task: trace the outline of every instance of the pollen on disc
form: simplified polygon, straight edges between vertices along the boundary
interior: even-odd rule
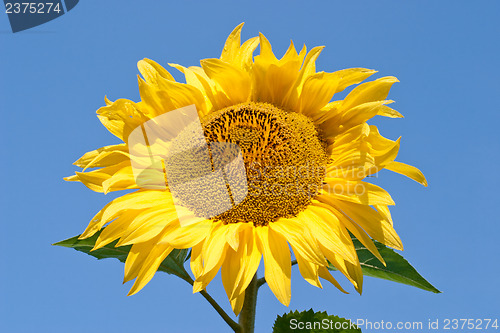
[[[282,217],[294,217],[308,205],[322,183],[328,158],[325,145],[311,120],[300,114],[283,110],[270,104],[249,102],[229,107],[210,114],[202,119],[202,125],[211,155],[226,156],[228,161],[218,159],[221,165],[213,165],[214,170],[225,166],[240,151],[244,161],[248,193],[242,201],[212,219],[227,223],[252,222],[256,225],[265,225]],[[200,214],[205,213],[208,208],[215,212],[219,207],[207,207],[197,196],[194,187],[192,191],[186,190],[182,199],[184,204]],[[232,201],[244,187],[234,183],[227,187]],[[231,173],[238,171],[226,168],[224,175],[227,179],[239,179]],[[207,191],[213,191],[216,196],[222,188],[206,183]],[[232,143],[239,148],[231,150],[233,146],[216,145],[212,143]],[[221,154],[220,149],[228,150]]]

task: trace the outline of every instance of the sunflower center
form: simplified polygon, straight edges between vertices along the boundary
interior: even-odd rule
[[[315,196],[324,178],[327,156],[324,144],[311,120],[302,114],[284,111],[270,104],[249,102],[229,107],[210,114],[201,120],[205,136],[209,143],[230,143],[239,148],[245,165],[247,193],[243,200],[236,204],[233,198],[234,207],[212,218],[227,223],[251,222],[255,225],[265,225],[279,218],[295,216],[309,204],[312,197]],[[245,184],[231,184],[228,188],[232,198],[239,196],[235,192],[241,191]],[[221,146],[210,144],[212,156],[217,148]],[[237,153],[231,153],[222,155],[234,157]]]
[[[325,145],[311,120],[302,114],[284,111],[270,104],[249,102],[229,107],[209,114],[201,120],[202,128],[195,122],[183,129],[172,143],[174,153],[165,164],[170,189],[181,205],[187,208],[200,218],[208,218],[225,223],[246,223],[251,222],[255,225],[266,225],[282,217],[293,217],[305,208],[316,194],[323,181],[327,159]],[[195,135],[198,130],[204,132]]]

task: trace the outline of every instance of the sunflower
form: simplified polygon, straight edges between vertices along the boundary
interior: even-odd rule
[[[247,287],[254,278],[263,256],[266,282],[279,301],[288,306],[291,296],[291,264],[294,256],[302,277],[311,284],[321,288],[320,277],[345,292],[327,269],[331,263],[362,293],[363,274],[351,237],[355,237],[383,263],[382,258],[372,239],[399,250],[404,248],[394,229],[388,206],[395,204],[386,190],[363,180],[384,169],[405,175],[426,186],[426,181],[422,173],[414,167],[395,161],[401,140],[392,141],[380,135],[377,128],[366,122],[376,115],[397,118],[403,116],[388,106],[392,101],[386,99],[392,84],[399,81],[394,77],[384,77],[360,84],[377,71],[361,68],[352,68],[329,73],[316,71],[315,62],[323,47],[316,47],[307,52],[305,45],[299,53],[292,43],[281,59],[276,58],[269,42],[262,34],[240,44],[242,23],[229,35],[219,59],[203,59],[200,67],[185,67],[175,64],[169,65],[184,74],[186,83],[177,82],[166,69],[148,58],[138,62],[141,101],[137,103],[126,99],[110,100],[96,112],[102,124],[124,143],[103,147],[85,154],[74,164],[84,169],[65,180],[81,182],[93,191],[106,193],[121,190],[133,190],[112,201],[96,214],[80,238],[87,238],[104,228],[93,249],[100,248],[118,239],[116,246],[132,245],[125,264],[124,282],[136,279],[128,295],[136,294],[151,280],[163,260],[175,249],[191,249],[190,267],[195,278],[194,293],[205,289],[219,270],[226,293],[236,315],[241,311]],[[241,184],[229,185],[231,177],[225,177],[231,200],[231,207],[218,207],[217,195],[209,195],[215,190],[209,181],[204,191],[195,184],[187,182],[182,193],[173,194],[171,177],[166,177],[166,163],[150,165],[150,183],[139,181],[134,168],[132,133],[145,129],[146,123],[191,105],[195,106],[202,134],[200,148],[204,144],[213,155],[219,144],[237,148],[230,155],[242,158],[245,186],[243,195],[236,195]],[[185,175],[192,166],[181,152],[168,164]],[[189,137],[192,129],[179,129],[176,138],[185,143],[201,139]],[[331,101],[334,95],[358,83],[344,99]],[[165,143],[157,140],[145,145],[151,147]],[[184,211],[175,204],[176,198],[183,202]],[[252,56],[260,44],[260,55]],[[196,149],[190,152],[196,160]],[[211,207],[214,212],[203,215]]]

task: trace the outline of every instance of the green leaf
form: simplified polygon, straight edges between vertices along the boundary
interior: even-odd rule
[[[286,333],[290,332],[313,333],[361,333],[361,330],[353,323],[351,321],[337,316],[329,315],[325,312],[314,312],[311,308],[310,310],[301,312],[297,311],[287,313],[282,316],[278,316],[273,327],[273,333]]]
[[[75,249],[76,250],[93,256],[98,259],[111,258],[115,258],[124,263],[131,248],[131,245],[116,247],[115,246],[118,240],[111,243],[101,248],[94,251],[91,251],[97,239],[104,228],[90,238],[79,240],[77,236],[64,240],[54,244],[53,245],[61,246]],[[189,250],[185,249],[180,250],[174,249],[161,264],[158,270],[175,275],[187,281],[193,281],[184,268],[184,263],[188,258]]]
[[[385,266],[365,247],[354,236],[352,238],[362,269],[364,275],[396,282],[412,286],[439,294],[441,292],[426,280],[409,264],[407,260],[393,250],[374,240],[374,242],[378,250],[385,261],[387,266]],[[334,266],[330,263],[329,270],[336,270]]]

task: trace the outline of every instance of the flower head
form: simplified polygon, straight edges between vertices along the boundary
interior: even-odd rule
[[[384,168],[407,176],[425,185],[425,178],[417,168],[395,161],[401,143],[382,137],[375,126],[365,123],[374,116],[403,117],[388,106],[387,95],[396,78],[385,77],[359,85],[376,71],[362,68],[352,68],[329,73],[316,71],[315,62],[323,47],[316,47],[307,52],[305,46],[298,53],[292,43],[281,60],[276,58],[267,39],[262,35],[240,43],[241,23],[229,36],[219,59],[202,59],[200,68],[169,64],[185,75],[186,83],[177,83],[168,71],[152,60],[145,59],[138,62],[141,101],[136,103],[125,99],[109,102],[97,111],[99,119],[108,130],[122,140],[122,144],[107,146],[87,153],[74,164],[85,169],[66,179],[81,182],[94,191],[106,193],[121,190],[135,190],[110,202],[92,220],[80,238],[90,237],[106,225],[95,245],[96,249],[119,239],[117,246],[132,245],[125,264],[125,281],[136,279],[129,294],[135,294],[150,281],[161,263],[173,249],[191,248],[191,269],[195,277],[194,292],[204,290],[220,269],[224,288],[236,314],[241,310],[246,290],[263,257],[266,282],[281,303],[288,305],[291,297],[290,284],[292,251],[304,280],[321,288],[320,277],[344,291],[327,269],[330,262],[361,292],[363,278],[359,261],[351,239],[351,233],[383,263],[372,238],[398,250],[403,247],[394,229],[388,206],[395,204],[386,190],[363,180]],[[191,105],[195,108],[201,135],[196,136],[194,127],[171,124],[167,131],[158,119]],[[144,164],[142,158],[152,149],[178,151],[159,163]],[[145,133],[151,121],[156,124],[156,140],[133,141],[134,133]],[[223,169],[222,178],[204,177],[198,182],[204,156],[212,172]],[[333,96],[354,84],[359,84],[342,100],[332,100]],[[161,140],[161,133],[174,132],[170,140]],[[137,176],[137,165],[143,165],[142,178]],[[253,53],[259,44],[261,53],[253,58]],[[220,193],[229,193],[225,204]],[[241,159],[239,167],[231,161]]]

